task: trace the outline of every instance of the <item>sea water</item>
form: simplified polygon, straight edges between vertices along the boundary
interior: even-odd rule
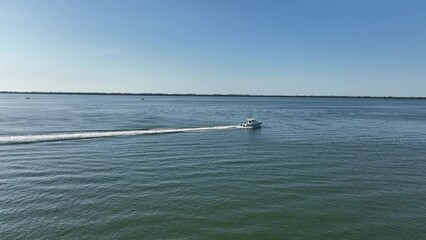
[[[0,98],[0,239],[355,239],[426,239],[426,99],[378,99],[255,97],[145,96],[143,101],[137,96],[55,95],[36,95],[2,94]],[[249,130],[235,127],[249,117],[253,117],[264,123],[261,129]]]

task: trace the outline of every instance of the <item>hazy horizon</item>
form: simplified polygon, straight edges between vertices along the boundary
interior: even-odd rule
[[[426,96],[395,96],[373,95],[305,95],[265,94],[241,94],[229,93],[225,94],[221,93],[213,93],[209,94],[201,93],[176,93],[154,92],[101,92],[95,91],[91,92],[87,92],[55,91],[16,91],[0,90],[0,94],[43,94],[66,95],[127,95],[131,96],[135,95],[158,96],[226,96],[237,96],[245,97],[243,96],[252,97],[309,97],[328,98],[326,97],[335,98],[393,98],[422,99],[426,99]]]
[[[163,93],[180,94],[306,95],[424,97],[426,88],[426,62],[425,1],[312,1],[134,1],[47,1],[0,1],[0,87],[0,91]]]

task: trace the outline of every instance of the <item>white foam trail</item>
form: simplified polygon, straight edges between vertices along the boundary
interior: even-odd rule
[[[73,140],[77,139],[98,138],[104,137],[127,136],[143,135],[152,134],[177,133],[182,132],[208,131],[215,130],[222,130],[235,128],[238,126],[232,125],[228,126],[219,126],[209,127],[191,128],[169,129],[162,129],[140,130],[107,131],[80,132],[62,133],[41,134],[33,135],[27,135],[5,136],[0,136],[0,144],[32,143],[35,142],[52,141]]]

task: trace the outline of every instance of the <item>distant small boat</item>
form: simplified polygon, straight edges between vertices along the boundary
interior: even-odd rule
[[[25,99],[32,99],[30,97],[26,97]]]
[[[142,102],[144,99],[145,98],[141,98]]]
[[[246,123],[244,123],[240,124],[240,127],[245,128],[257,128],[261,127],[262,122],[260,122],[252,118],[248,118]]]

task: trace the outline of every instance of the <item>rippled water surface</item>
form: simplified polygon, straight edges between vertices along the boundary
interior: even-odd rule
[[[117,96],[24,95],[2,94],[0,98],[0,239],[287,239],[426,239],[426,100],[235,97],[155,97]],[[239,129],[234,126],[251,116],[263,122],[264,126],[258,130]]]

